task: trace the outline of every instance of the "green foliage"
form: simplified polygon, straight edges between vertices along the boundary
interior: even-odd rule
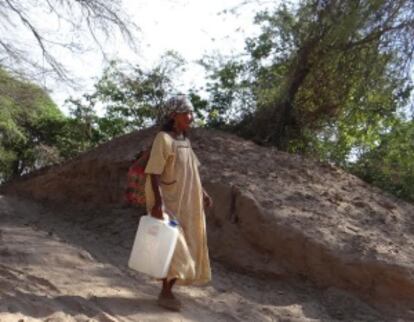
[[[347,117],[359,123],[347,123],[356,128],[366,128],[368,118],[370,128],[375,132],[382,125],[379,119],[374,120],[371,116],[380,112],[386,119],[398,106],[395,94],[410,81],[401,68],[399,62],[406,54],[406,59],[410,59],[411,53],[392,41],[387,31],[394,26],[393,34],[396,40],[401,39],[406,29],[395,26],[403,18],[409,25],[413,20],[414,8],[406,1],[400,1],[396,4],[389,1],[332,1],[320,2],[308,1],[299,7],[297,11],[287,11],[286,7],[276,11],[274,14],[264,13],[258,19],[265,26],[262,34],[251,48],[253,58],[258,48],[269,46],[269,38],[274,45],[281,40],[287,43],[283,46],[273,45],[271,51],[265,51],[266,55],[262,54],[256,65],[258,84],[256,88],[260,109],[255,126],[263,129],[259,135],[259,139],[272,142],[282,148],[289,149],[293,142],[300,142],[303,147],[307,148],[307,138],[304,134],[309,131],[319,136],[334,126],[339,132],[345,123],[337,121]],[[379,13],[386,15],[387,19],[378,18]],[[262,122],[274,122],[270,126]],[[335,138],[341,137],[341,132]],[[391,10],[392,14],[384,10]],[[274,81],[275,85],[269,87]]]
[[[188,96],[194,107],[194,121],[196,125],[196,126],[201,127],[206,126],[207,120],[208,120],[208,116],[206,112],[207,111],[209,102],[201,97],[194,89],[190,89],[189,94]]]
[[[217,63],[206,64],[210,73],[209,100],[210,121],[206,125],[228,129],[262,144],[275,145],[279,148],[290,152],[306,154],[353,169],[353,162],[360,159],[368,166],[355,168],[358,174],[383,187],[400,187],[393,189],[405,191],[397,194],[408,196],[412,188],[412,182],[409,175],[413,161],[402,157],[403,139],[400,146],[397,133],[401,131],[400,119],[395,112],[407,105],[412,90],[411,71],[414,43],[414,2],[407,0],[318,1],[310,0],[294,4],[284,4],[274,11],[261,12],[256,17],[256,22],[263,28],[258,36],[246,40],[246,56]],[[391,176],[386,168],[375,167],[379,155],[391,159],[391,155],[386,155],[385,146],[395,152],[393,162],[401,162],[400,180],[398,184],[390,183]],[[240,97],[246,97],[244,107],[240,104]]]
[[[174,75],[178,70],[183,68],[184,61],[179,55],[174,52],[167,52],[161,59],[157,66],[148,71],[144,71],[140,66],[134,66],[127,72],[122,70],[116,62],[113,62],[96,85],[96,98],[103,104],[105,111],[105,122],[112,124],[119,128],[122,132],[113,134],[127,133],[135,129],[139,129],[152,124],[154,121],[159,122],[162,117],[162,107],[168,96],[176,91],[173,84],[173,79]]]
[[[87,150],[105,141],[110,134],[114,132],[118,134],[118,128],[112,124],[104,126],[103,127],[105,131],[102,131],[100,127],[101,118],[96,114],[95,107],[97,103],[96,94],[91,95],[83,94],[83,99],[76,99],[70,98],[65,102],[71,105],[70,112],[70,118],[66,119],[64,124],[62,124],[62,129],[58,143],[62,154],[65,158],[70,157]]]
[[[210,100],[208,106],[206,106],[207,117],[207,121],[206,125],[209,127],[219,128],[223,129],[236,122],[241,120],[242,116],[248,112],[245,102],[250,93],[247,83],[242,81],[239,77],[239,74],[244,70],[244,66],[240,62],[232,61],[228,61],[217,70],[214,70],[210,77],[211,81],[207,86],[207,90],[210,94]]]
[[[391,131],[382,136],[380,144],[375,148],[362,155],[357,162],[350,167],[353,172],[367,181],[384,189],[398,196],[414,202],[414,121],[400,121],[394,125]]]
[[[246,117],[251,114],[254,109],[254,98],[251,89],[251,83],[242,77],[246,75],[246,65],[241,61],[234,59],[227,60],[217,59],[217,57],[208,57],[200,62],[206,69],[209,73],[209,80],[207,84],[206,90],[208,94],[208,98],[203,107],[203,123],[205,127],[216,128],[223,130],[235,131],[235,127],[239,126],[240,122]]]
[[[183,68],[184,62],[180,56],[173,52],[167,52],[153,69],[145,71],[139,66],[122,66],[119,62],[113,61],[105,70],[102,76],[95,85],[95,91],[91,94],[86,94],[80,99],[70,98],[67,102],[72,108],[72,117],[76,120],[74,125],[81,130],[82,138],[79,138],[79,142],[85,142],[80,149],[85,149],[123,134],[159,123],[163,116],[162,108],[168,96],[177,92],[173,83],[173,79],[178,71]],[[98,106],[105,112],[103,116],[98,117],[95,112]]]
[[[341,143],[344,148],[341,156],[346,156],[353,147],[351,143],[337,141],[353,133],[363,139],[362,132],[368,128],[374,135],[365,136],[368,141],[363,144],[375,141],[375,136],[383,132],[387,122],[383,122],[400,106],[399,93],[409,86],[410,78],[407,73],[412,56],[414,38],[406,36],[414,31],[414,4],[407,0],[392,1],[388,0],[342,1],[331,0],[325,1],[308,0],[294,5],[283,5],[273,12],[266,11],[258,14],[255,21],[262,27],[261,35],[246,40],[246,52],[250,58],[238,61],[230,60],[221,64],[213,70],[210,77],[214,84],[208,88],[211,102],[218,102],[213,110],[221,123],[231,123],[233,119],[226,117],[228,112],[234,117],[233,105],[238,105],[238,97],[249,87],[249,97],[243,118],[236,128],[241,135],[251,138],[262,144],[271,144],[290,151],[319,153],[315,149],[320,138]],[[379,112],[383,117],[371,117]],[[348,130],[348,123],[354,128]]]
[[[59,161],[57,149],[52,146],[53,135],[50,131],[50,124],[63,121],[63,116],[59,110],[47,94],[40,88],[26,81],[14,78],[0,68],[0,180],[4,180],[12,176],[16,176],[42,166]]]

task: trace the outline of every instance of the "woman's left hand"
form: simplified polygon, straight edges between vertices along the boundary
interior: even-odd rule
[[[207,208],[211,208],[213,205],[213,200],[204,190],[203,192],[203,199],[204,207]]]

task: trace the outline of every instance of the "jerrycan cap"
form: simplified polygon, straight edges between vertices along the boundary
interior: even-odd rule
[[[177,227],[178,226],[178,222],[176,220],[170,219],[169,221],[169,225],[173,227]]]

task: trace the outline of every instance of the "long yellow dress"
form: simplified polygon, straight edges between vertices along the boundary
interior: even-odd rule
[[[202,187],[198,169],[200,163],[193,151],[190,142],[187,138],[181,140],[175,139],[166,132],[159,132],[155,137],[148,162],[145,171],[147,175],[145,190],[147,211],[150,212],[155,202],[154,195],[149,174],[156,174],[161,175],[160,182],[160,191],[165,208],[174,214],[180,225],[180,233],[167,277],[168,280],[176,278],[178,284],[184,285],[195,284],[201,285],[211,280],[211,271],[207,243],[205,215],[203,205]]]

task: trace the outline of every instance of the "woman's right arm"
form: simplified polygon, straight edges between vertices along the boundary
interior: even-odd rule
[[[160,190],[160,177],[162,176],[155,174],[150,174],[151,182],[152,189],[154,194],[155,203],[151,211],[151,215],[156,218],[161,219],[163,219],[163,212],[162,208],[163,204],[161,195]]]

